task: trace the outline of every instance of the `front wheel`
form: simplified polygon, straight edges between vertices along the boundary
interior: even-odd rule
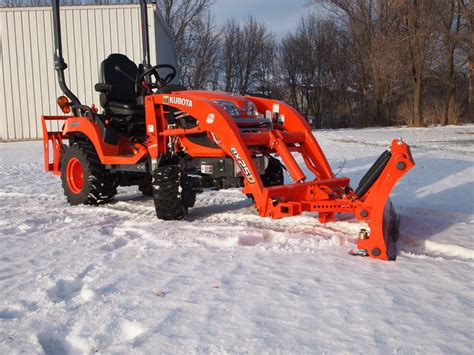
[[[153,172],[153,181],[152,179],[153,192],[156,214],[159,219],[168,220],[181,220],[186,218],[190,201],[188,201],[186,180],[186,176],[179,165],[168,165],[159,167]]]
[[[105,168],[101,163],[94,148],[90,143],[85,142],[82,144],[75,144],[65,149],[61,161],[61,177],[63,190],[68,202],[72,205],[84,204],[93,205],[101,204],[110,201],[117,192],[115,180],[113,176],[105,170]]]

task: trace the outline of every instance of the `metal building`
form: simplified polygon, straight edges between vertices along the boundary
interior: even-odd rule
[[[53,41],[51,8],[12,8],[0,9],[0,140],[32,139],[41,137],[40,116],[44,114],[60,114],[55,102],[60,93],[56,78],[56,73],[53,69]],[[100,63],[111,53],[117,52],[125,54],[136,63],[141,62],[141,45],[140,14],[138,5],[114,5],[110,6],[80,6],[62,7],[61,12],[63,39],[63,53],[69,68],[65,72],[68,85],[84,104],[99,103],[98,94],[94,92],[94,86],[98,81]],[[154,7],[149,5],[150,38],[150,53],[156,53],[155,28],[162,28],[156,24],[160,17],[154,14]]]

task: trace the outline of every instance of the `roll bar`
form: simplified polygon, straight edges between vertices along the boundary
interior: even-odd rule
[[[71,106],[84,107],[74,93],[68,87],[65,80],[64,70],[67,68],[67,64],[64,59],[62,51],[62,40],[60,20],[60,0],[52,0],[53,27],[55,51],[54,54],[54,68],[57,72],[58,82],[60,87],[63,92],[71,101],[73,105]],[[140,6],[141,21],[142,43],[143,58],[142,63],[145,69],[150,68],[150,56],[149,35],[147,9],[147,0],[139,0]]]
[[[150,53],[149,36],[148,19],[147,4],[147,0],[139,0],[140,6],[141,19],[142,41],[142,46],[143,56],[142,63],[145,69],[148,69],[150,66]]]
[[[68,87],[65,81],[64,70],[68,67],[63,57],[62,50],[61,25],[60,24],[60,0],[52,0],[53,23],[54,39],[55,46],[54,59],[54,68],[57,72],[59,85],[64,94],[70,99],[73,104],[77,105],[81,105],[81,103],[77,97]]]

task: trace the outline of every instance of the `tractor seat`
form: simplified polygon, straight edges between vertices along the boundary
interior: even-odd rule
[[[137,95],[136,80],[139,74],[139,70],[136,64],[123,54],[114,53],[110,55],[101,63],[100,70],[100,82],[95,85],[95,90],[100,92],[100,104],[105,111],[113,115],[136,116],[144,116],[144,106],[137,103]]]

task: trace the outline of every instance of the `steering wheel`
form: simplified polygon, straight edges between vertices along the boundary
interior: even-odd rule
[[[137,82],[140,87],[149,92],[153,89],[158,89],[165,86],[171,82],[175,78],[176,74],[176,68],[171,65],[167,64],[160,64],[151,67],[143,72],[137,79]],[[171,70],[171,72],[163,78],[158,74],[158,69],[164,69],[165,68]]]

